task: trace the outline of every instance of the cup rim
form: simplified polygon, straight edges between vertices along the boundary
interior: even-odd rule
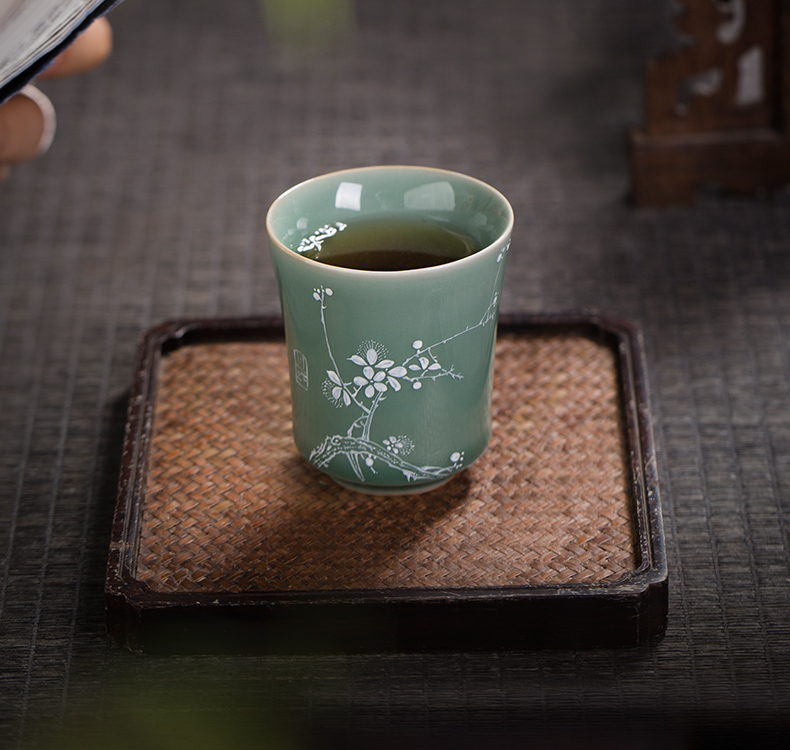
[[[318,263],[329,274],[335,273],[342,275],[359,275],[391,278],[405,274],[429,274],[446,272],[448,268],[473,262],[492,248],[508,238],[512,233],[514,222],[514,211],[508,199],[498,190],[484,181],[461,172],[435,167],[416,165],[390,164],[392,165],[371,165],[335,170],[306,179],[287,189],[274,200],[267,211],[265,224],[268,238],[284,253],[300,262],[307,263],[313,266],[317,261],[300,254],[285,245],[275,234],[271,225],[273,213],[277,205],[294,192],[311,183],[353,173],[389,170],[410,170],[440,175],[449,175],[475,184],[492,193],[500,199],[507,210],[507,223],[505,228],[496,239],[473,254],[435,266],[391,271],[382,271],[350,268]]]

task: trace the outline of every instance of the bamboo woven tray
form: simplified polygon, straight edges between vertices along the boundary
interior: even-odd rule
[[[149,330],[142,339],[131,399],[106,581],[107,629],[114,638],[133,650],[158,653],[243,653],[377,650],[480,649],[637,644],[664,632],[667,609],[666,563],[640,335],[630,324],[602,318],[578,316],[508,319],[500,321],[493,410],[495,434],[483,458],[443,487],[419,496],[372,498],[339,487],[301,460],[291,441],[287,360],[280,321],[257,319],[175,321]]]

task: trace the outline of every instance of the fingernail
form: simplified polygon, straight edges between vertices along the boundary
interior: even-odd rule
[[[18,93],[25,96],[36,104],[42,113],[43,121],[43,131],[40,139],[38,145],[37,155],[40,156],[46,153],[49,149],[54,139],[57,123],[55,110],[53,105],[49,98],[39,89],[30,84],[21,89]]]

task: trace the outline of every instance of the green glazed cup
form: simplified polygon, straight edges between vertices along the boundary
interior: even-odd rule
[[[369,494],[405,494],[431,490],[468,466],[483,453],[491,436],[491,399],[496,326],[505,263],[513,225],[513,210],[502,194],[481,181],[456,173],[424,167],[385,166],[347,170],[320,176],[297,185],[278,197],[267,214],[267,232],[280,295],[290,367],[294,439],[299,452],[314,466],[344,486]],[[481,249],[472,255],[437,266],[397,271],[357,270],[320,263],[302,254],[353,221],[380,217],[390,219],[429,219],[474,237]]]

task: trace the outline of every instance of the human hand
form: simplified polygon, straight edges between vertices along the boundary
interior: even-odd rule
[[[55,128],[55,111],[48,98],[34,86],[28,85],[0,107],[0,181],[6,177],[12,165],[30,160],[46,152],[54,136]],[[53,79],[89,71],[102,63],[110,54],[112,47],[112,30],[106,18],[99,18],[94,22],[40,74],[39,80]]]

